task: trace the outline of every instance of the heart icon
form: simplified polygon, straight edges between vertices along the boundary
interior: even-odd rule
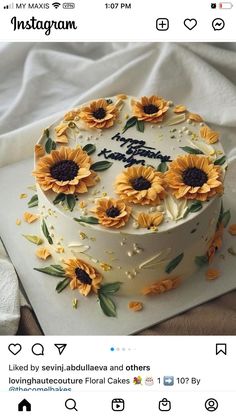
[[[22,347],[20,344],[11,344],[8,346],[8,350],[14,355],[16,355],[21,351]]]
[[[197,20],[193,18],[191,19],[187,18],[189,19],[185,19],[184,22],[185,27],[190,30],[194,29],[194,26],[195,28],[197,24]]]

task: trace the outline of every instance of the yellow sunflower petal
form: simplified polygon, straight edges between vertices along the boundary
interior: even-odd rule
[[[231,224],[228,229],[228,231],[231,235],[235,236],[233,235],[236,235],[236,224]]]
[[[187,110],[186,106],[184,105],[178,104],[180,105],[176,105],[173,110],[175,113],[179,113],[186,112]]]
[[[133,311],[135,312],[140,311],[143,309],[143,303],[139,301],[130,301],[128,304],[128,308]]]
[[[47,248],[41,247],[37,249],[35,253],[38,258],[45,260],[52,255],[51,254],[51,253]]]
[[[210,268],[206,271],[205,275],[206,279],[210,281],[213,280],[217,279],[220,275],[220,271],[217,269]]]
[[[23,217],[24,221],[25,221],[30,224],[39,219],[40,217],[39,215],[27,212],[24,212]]]

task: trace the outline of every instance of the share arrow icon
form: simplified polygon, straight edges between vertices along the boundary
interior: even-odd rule
[[[58,349],[59,353],[60,356],[64,351],[67,345],[68,344],[54,344],[54,346]]]

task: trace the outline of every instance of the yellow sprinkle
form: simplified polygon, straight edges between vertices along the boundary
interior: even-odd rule
[[[107,196],[107,192],[104,192],[103,191],[102,196],[106,197],[104,196]]]
[[[88,204],[84,201],[81,201],[79,204],[80,209],[81,208],[85,208],[87,205]]]
[[[102,262],[99,264],[102,269],[107,272],[108,270],[109,272],[112,268],[112,266],[106,263]]]
[[[17,226],[21,225],[21,220],[20,219],[16,219],[16,225],[19,225]]]
[[[128,119],[129,117],[129,115],[127,113],[125,116],[125,119]]]
[[[87,238],[87,236],[84,232],[80,232],[80,239],[83,240]]]
[[[75,309],[77,309],[78,305],[78,299],[74,298],[72,301],[72,307]]]
[[[64,247],[60,246],[58,246],[55,251],[57,252],[55,253],[60,253],[58,254],[64,253]]]
[[[19,198],[22,199],[28,198],[27,197],[28,195],[24,193],[20,194]]]
[[[151,225],[150,230],[155,232],[156,231],[158,230],[157,226],[152,226]]]

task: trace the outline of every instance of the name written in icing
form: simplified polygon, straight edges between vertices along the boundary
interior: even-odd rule
[[[150,147],[146,145],[146,141],[142,140],[135,139],[122,137],[119,132],[110,139],[119,143],[121,148],[126,146],[127,148],[124,153],[120,152],[113,151],[105,148],[98,153],[98,156],[102,156],[106,159],[109,159],[121,161],[125,163],[124,167],[129,167],[135,164],[145,165],[145,158],[154,159],[159,159],[163,162],[168,162],[172,161],[169,155],[162,155],[160,149],[158,152],[154,147]]]

